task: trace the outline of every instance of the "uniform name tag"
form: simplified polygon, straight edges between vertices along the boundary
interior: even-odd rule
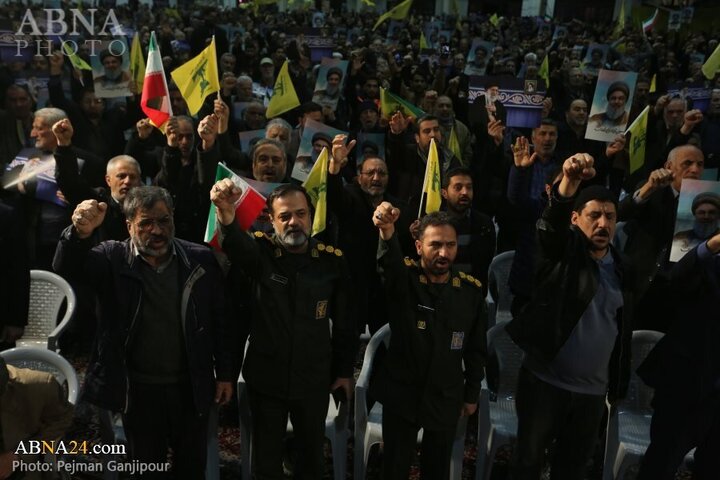
[[[316,309],[316,319],[322,319],[326,317],[327,313],[328,300],[324,300],[317,302]]]
[[[287,285],[288,283],[288,278],[277,274],[273,273],[270,278],[271,280],[281,284],[283,285]]]
[[[417,328],[421,330],[425,330],[426,328],[426,321],[424,320],[418,320],[417,323]]]
[[[464,332],[453,332],[452,334],[451,343],[451,347],[450,345],[451,350],[458,350],[462,349],[464,340]]]

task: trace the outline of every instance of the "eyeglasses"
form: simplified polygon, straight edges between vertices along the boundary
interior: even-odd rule
[[[370,177],[378,176],[380,178],[384,178],[388,176],[388,172],[384,171],[385,170],[380,170],[374,169],[376,170],[372,170],[365,172],[361,172],[361,174]]]
[[[137,222],[137,226],[139,230],[144,231],[148,231],[152,230],[153,226],[156,225],[161,229],[167,229],[173,222],[172,216],[166,216],[158,219],[146,218],[141,220]]]

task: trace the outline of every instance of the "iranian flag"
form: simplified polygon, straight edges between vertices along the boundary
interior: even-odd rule
[[[153,125],[163,131],[166,123],[172,115],[172,110],[166,78],[164,72],[161,55],[157,46],[154,30],[151,34],[148,50],[148,56],[141,99],[141,108]]]
[[[255,189],[251,186],[241,177],[235,174],[223,164],[218,164],[216,172],[216,182],[225,178],[229,178],[242,190],[242,194],[235,207],[235,221],[241,229],[247,231],[252,225],[258,216],[266,206],[266,199]],[[220,249],[220,229],[216,218],[215,207],[211,205],[208,217],[204,241],[216,249]]]

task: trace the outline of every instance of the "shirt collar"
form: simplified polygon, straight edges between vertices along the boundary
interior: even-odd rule
[[[175,245],[173,241],[170,242],[170,255],[167,260],[157,267],[152,266],[139,251],[136,246],[133,240],[131,238],[130,242],[131,250],[133,257],[138,258],[152,268],[158,273],[162,273],[170,264],[173,260],[177,253]]]

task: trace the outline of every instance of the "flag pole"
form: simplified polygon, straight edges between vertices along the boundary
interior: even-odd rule
[[[212,42],[215,47],[214,49],[215,51],[216,59],[215,63],[216,77],[218,81],[218,86],[220,87],[217,92],[217,99],[222,101],[221,96],[221,91],[222,89],[221,80],[219,76],[219,69],[217,59],[217,46],[215,42],[215,36],[213,33],[212,38]]]
[[[417,219],[421,219],[423,200],[426,196],[426,189],[427,185],[428,175],[427,171],[429,163],[429,157],[426,162],[426,169],[424,177],[422,190],[421,193],[420,203],[418,211]],[[431,138],[431,142],[429,151],[428,152],[428,156],[435,139]]]

